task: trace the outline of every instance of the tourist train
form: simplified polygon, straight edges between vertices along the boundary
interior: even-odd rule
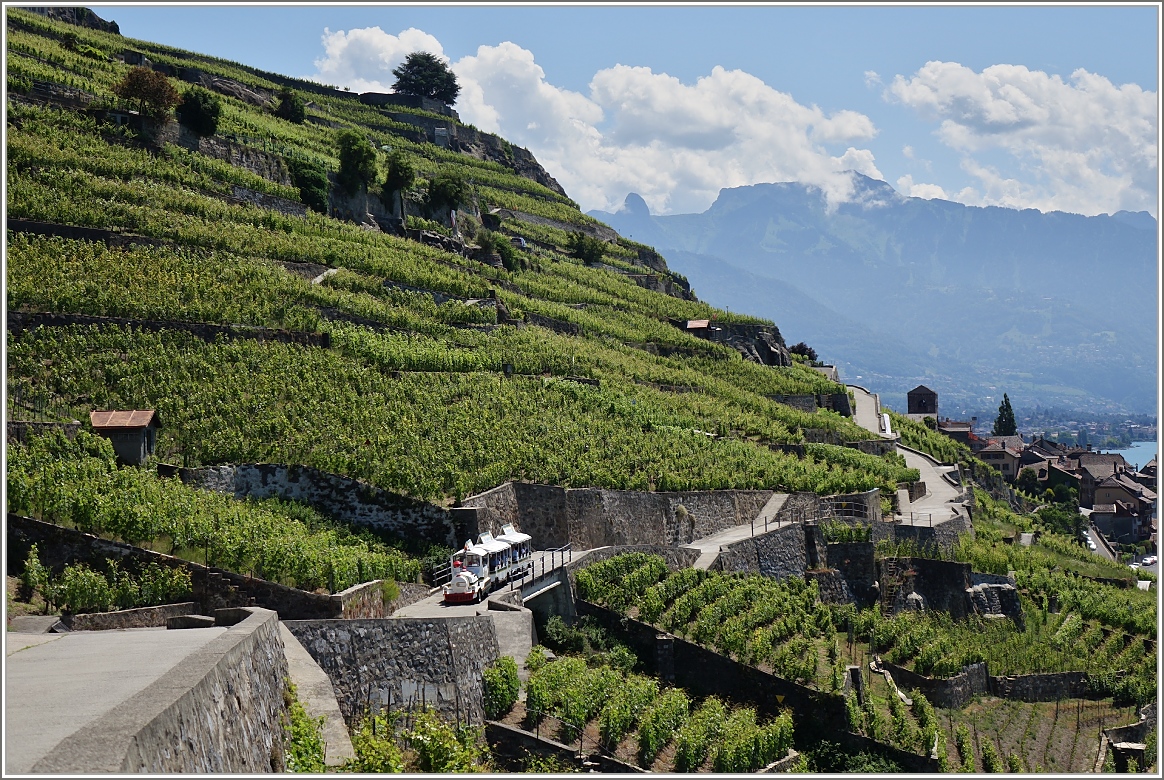
[[[467,540],[462,549],[453,554],[451,561],[451,580],[443,588],[443,600],[447,603],[474,603],[483,599],[494,588],[531,573],[533,568],[531,536],[514,529],[513,524],[505,524],[497,538],[488,532],[481,533],[476,543]]]

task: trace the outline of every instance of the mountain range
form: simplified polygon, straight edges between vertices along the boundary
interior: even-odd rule
[[[799,183],[773,183],[723,189],[712,206],[700,214],[652,215],[642,198],[632,192],[617,212],[589,211],[627,237],[656,246],[709,304],[773,318],[789,344],[803,341],[840,368],[844,379],[880,393],[891,407],[905,409],[905,392],[920,383],[937,391],[942,415],[992,414],[1005,391],[1015,404],[1106,412],[1150,412],[1156,409],[1158,362],[1158,221],[1146,212],[1093,216],[962,204],[903,196],[886,183],[851,171],[854,192],[847,202],[830,205],[820,189]]]

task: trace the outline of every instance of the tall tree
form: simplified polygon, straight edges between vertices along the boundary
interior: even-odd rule
[[[396,93],[429,98],[438,100],[448,105],[455,103],[460,90],[455,76],[448,66],[434,55],[427,52],[413,52],[407,56],[404,63],[392,71],[397,80],[392,87]]]
[[[993,426],[992,435],[999,436],[1012,436],[1017,434],[1017,426],[1013,410],[1007,394],[1004,393],[1004,397],[1002,402],[999,407],[997,416]]]
[[[368,139],[360,132],[350,129],[344,129],[337,137],[338,154],[340,165],[337,175],[337,180],[341,190],[349,196],[357,193],[362,187],[366,188],[375,180],[377,171],[376,160],[376,150]]]
[[[113,92],[120,98],[126,101],[136,101],[141,115],[156,118],[162,118],[181,101],[181,97],[165,75],[144,67],[134,67],[127,72],[120,82],[113,86]]]
[[[392,152],[388,157],[386,174],[382,189],[382,199],[386,207],[391,208],[395,205],[389,202],[393,194],[399,194],[398,204],[400,217],[404,218],[403,192],[414,183],[416,176],[415,169],[404,154],[398,150]]]

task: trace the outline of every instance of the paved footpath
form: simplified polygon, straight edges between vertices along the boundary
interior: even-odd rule
[[[28,773],[38,761],[50,753],[60,742],[146,688],[179,663],[223,633],[223,627],[178,630],[138,629],[29,635],[10,632],[6,635],[4,775]]]
[[[958,471],[956,467],[940,465],[928,456],[904,447],[899,444],[896,449],[905,459],[907,467],[919,469],[920,480],[926,484],[927,494],[912,503],[903,512],[903,522],[921,525],[937,524],[950,519],[964,511],[954,504],[961,496],[961,489],[951,484],[942,476],[946,473]],[[856,400],[855,423],[882,438],[897,438],[884,434],[880,429],[880,421],[878,415],[878,398],[860,386],[848,385]]]

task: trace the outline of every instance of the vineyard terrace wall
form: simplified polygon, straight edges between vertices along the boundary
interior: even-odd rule
[[[283,621],[287,627],[331,680],[342,715],[349,724],[367,711],[424,704],[433,707],[448,719],[480,725],[486,721],[483,706],[483,670],[500,656],[494,622],[488,614],[446,618],[396,618],[388,620],[327,620]]]
[[[62,741],[31,768],[32,773],[69,774],[98,772],[115,773],[221,773],[248,774],[284,771],[283,735],[284,689],[287,668],[277,615],[269,610],[255,608],[220,612],[215,623],[231,627],[134,696]]]
[[[171,568],[183,567],[190,572],[194,599],[202,614],[213,614],[214,609],[255,605],[278,612],[284,619],[336,619],[356,617],[383,617],[427,594],[427,590],[407,583],[399,583],[401,596],[390,604],[383,604],[379,581],[354,586],[338,594],[318,594],[192,562],[31,518],[9,513],[6,520],[7,548],[7,572],[20,572],[32,544],[37,545],[39,558],[46,567],[57,572],[69,564],[84,563],[94,568],[103,569],[108,558],[121,562],[132,560],[141,565],[155,564]]]
[[[442,507],[377,488],[364,482],[300,465],[264,464],[243,464],[178,470],[178,476],[187,485],[230,494],[237,498],[276,498],[300,501],[311,505],[338,521],[370,529],[398,538],[457,547],[464,539],[479,533],[475,525],[464,525],[476,521],[472,513],[452,512]],[[536,536],[534,545],[541,545]]]
[[[748,523],[758,516],[774,493],[766,490],[743,490],[664,492],[624,491],[595,488],[563,488],[558,486],[510,482],[461,501],[464,509],[476,509],[476,526],[482,531],[498,532],[503,524],[511,523],[532,536],[536,547],[548,549],[573,544],[575,548],[586,549],[614,545],[650,545],[679,546],[732,527]]]
[[[14,334],[40,327],[65,327],[73,325],[132,327],[145,332],[182,331],[208,342],[213,342],[219,337],[284,343],[327,348],[331,345],[330,334],[288,330],[245,325],[229,325],[195,322],[150,320],[71,314],[8,312],[8,330]]]
[[[820,739],[840,742],[843,748],[852,752],[870,751],[889,757],[908,771],[932,773],[937,770],[937,762],[843,730],[845,719],[845,705],[843,697],[815,690],[742,663],[683,639],[666,634],[655,627],[578,598],[574,604],[579,615],[589,615],[614,636],[634,650],[648,674],[665,675],[677,686],[698,697],[715,695],[731,701],[752,705],[762,716],[773,717],[783,709],[790,709],[796,725],[797,746],[807,746]],[[658,669],[656,647],[661,642],[671,646],[670,653],[662,656],[671,668]]]

